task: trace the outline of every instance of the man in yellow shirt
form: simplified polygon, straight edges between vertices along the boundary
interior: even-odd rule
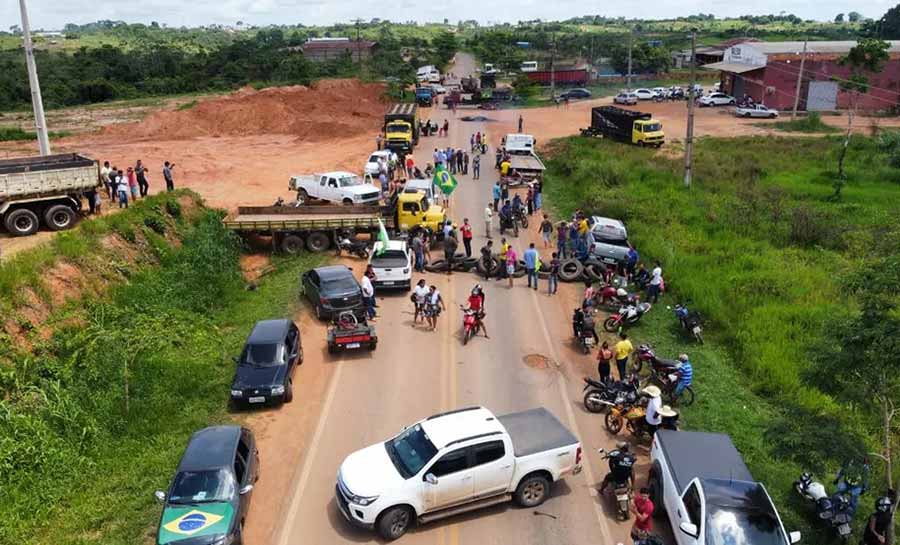
[[[626,333],[621,333],[621,340],[614,346],[616,360],[619,376],[621,381],[625,380],[627,361],[629,356],[634,350],[633,346]]]
[[[500,168],[500,173],[502,177],[506,177],[508,175],[511,165],[510,161],[508,159],[504,159],[501,163]]]
[[[578,232],[580,237],[585,237],[587,233],[589,227],[587,219],[582,217],[578,224]]]
[[[507,253],[511,246],[505,238],[501,238],[500,252],[499,257],[500,265],[497,277],[496,279],[499,280],[507,277],[506,270],[506,263]]]

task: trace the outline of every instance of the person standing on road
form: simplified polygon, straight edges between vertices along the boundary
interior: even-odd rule
[[[463,241],[465,252],[467,258],[472,258],[472,253],[471,244],[473,236],[473,231],[468,218],[464,218],[464,222],[460,229],[461,234]]]
[[[132,201],[138,201],[139,189],[137,179],[133,167],[127,167],[127,173],[128,183]]]
[[[649,496],[650,490],[645,487],[641,487],[632,501],[631,510],[635,516],[635,522],[631,531],[631,538],[636,541],[647,537],[652,531],[652,518],[654,510],[654,505]]]
[[[513,287],[513,273],[515,272],[518,260],[518,257],[514,249],[510,245],[506,252],[506,274],[508,278],[508,287],[511,288]]]
[[[457,173],[462,174],[467,174],[464,171],[464,165],[465,163],[463,157],[465,152],[461,149],[459,149],[456,154],[457,164]]]
[[[523,256],[527,278],[528,287],[537,290],[538,288],[538,266],[539,256],[534,243],[530,243],[529,248],[524,252]]]
[[[491,265],[494,259],[493,254],[493,240],[488,240],[485,246],[480,249],[481,260],[483,265],[484,271],[483,275],[485,280],[489,279],[491,270],[492,269]]]
[[[529,185],[527,190],[525,202],[526,203],[527,213],[530,216],[532,216],[534,211],[534,194],[533,189],[531,185]]]
[[[477,180],[480,179],[480,155],[476,155],[472,158],[473,180]]]
[[[117,170],[115,179],[116,189],[119,200],[119,208],[129,208],[128,200],[129,184],[122,170]]]
[[[568,226],[565,221],[560,221],[557,226],[557,252],[561,259],[566,259],[567,253],[567,244]]]
[[[455,254],[458,247],[458,241],[452,229],[452,224],[449,234],[445,237],[444,244],[444,252],[448,275],[452,274],[452,271]]]
[[[474,133],[470,135],[470,150],[473,151],[474,151],[475,147],[475,135]]]
[[[492,188],[493,209],[496,213],[498,210],[498,205],[501,198],[501,186],[499,181],[496,181]]]
[[[367,319],[374,319],[376,315],[375,306],[374,288],[372,284],[372,281],[366,273],[361,278],[360,283],[361,289],[366,311],[366,315]]]
[[[445,119],[443,124],[443,128],[444,136],[447,137],[449,132],[449,124],[448,120]]]
[[[414,304],[414,324],[418,322],[420,315],[424,320],[425,316],[425,310],[427,306],[428,298],[430,291],[426,285],[426,281],[424,279],[420,279],[417,283],[412,295],[412,297]]]
[[[501,201],[507,201],[509,198],[509,182],[503,179],[500,183],[500,195]]]
[[[406,155],[405,164],[405,174],[406,178],[412,178],[414,171],[415,167],[415,163],[412,154]]]
[[[613,352],[609,347],[608,341],[604,341],[599,349],[597,358],[598,364],[598,372],[601,382],[605,382],[609,380],[611,375],[611,361],[613,357]]]
[[[535,179],[533,183],[534,193],[534,206],[535,210],[540,210],[542,207],[542,189],[543,183],[540,176]]]
[[[511,164],[508,158],[504,158],[500,165],[500,174],[502,178],[506,178],[508,176],[511,166]]]
[[[498,148],[495,153],[495,169],[500,169],[502,160],[502,152],[500,148]]]
[[[142,160],[138,159],[134,168],[140,192],[140,196],[144,197],[148,196],[149,190],[149,183],[147,177],[147,173],[146,168],[142,165]]]
[[[662,271],[660,262],[657,260],[654,267],[651,272],[651,277],[647,293],[648,300],[655,304],[658,302],[663,280],[662,277]]]
[[[421,233],[417,232],[413,238],[410,245],[414,254],[415,270],[421,274],[424,270],[424,264],[425,260],[424,253],[424,245]]]
[[[463,175],[468,175],[469,165],[470,161],[470,157],[468,152],[464,152],[462,161],[463,161],[462,167],[462,171]]]
[[[523,116],[520,114],[518,118],[518,130],[517,132],[521,134],[523,131],[523,125],[524,123]]]
[[[627,333],[622,333],[620,341],[615,344],[615,351],[616,363],[620,381],[625,381],[627,362],[628,358],[634,349],[632,344],[628,337]]]
[[[548,295],[554,295],[557,293],[559,280],[559,272],[561,263],[556,252],[553,252],[551,260],[548,281]]]
[[[553,229],[553,225],[549,218],[548,214],[544,214],[543,219],[539,227],[540,232],[544,243],[544,247],[546,248],[550,247],[551,238]]]
[[[434,284],[430,288],[429,294],[427,297],[427,304],[425,314],[432,331],[436,330],[437,319],[441,311],[446,309],[445,305],[440,293]]]
[[[111,169],[109,161],[105,161],[103,166],[100,170],[101,181],[103,182],[109,198],[111,200],[116,197],[116,189],[113,182],[115,171]]]
[[[492,225],[493,211],[491,203],[489,202],[484,211],[485,231],[485,236],[490,240],[492,237],[491,233],[492,229]]]
[[[175,166],[175,164],[165,160],[163,170],[163,175],[166,185],[167,191],[174,191],[174,184],[173,173]]]
[[[383,137],[381,133],[379,132],[376,136],[376,149],[380,151],[381,149],[382,151],[383,141]]]

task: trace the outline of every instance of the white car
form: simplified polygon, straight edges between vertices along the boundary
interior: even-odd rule
[[[638,99],[643,100],[651,100],[656,98],[657,94],[655,91],[645,88],[641,88],[634,90],[634,93]]]
[[[389,150],[380,150],[372,153],[368,159],[364,169],[364,173],[373,177],[373,178],[377,178],[380,172],[378,162],[379,158],[382,158],[386,163],[389,162],[393,152]]]
[[[656,87],[652,89],[652,91],[655,96],[663,97],[667,94],[668,90],[667,88],[661,87]]]
[[[321,200],[345,205],[364,204],[377,204],[380,200],[381,192],[376,186],[366,183],[353,173],[338,171],[308,175],[300,175],[291,177],[289,184],[289,189],[297,192],[297,202],[306,203],[312,200]]]
[[[376,291],[388,289],[402,289],[407,291],[411,289],[412,269],[413,265],[411,256],[406,241],[390,240],[386,245],[380,241],[375,242],[369,257],[369,263],[374,270],[376,279],[373,284]]]
[[[715,92],[710,94],[702,96],[697,100],[699,106],[708,106],[706,107],[725,105],[731,105],[735,104],[735,98],[723,93],[717,93]]]
[[[467,407],[432,416],[405,428],[396,436],[350,454],[342,463],[337,476],[336,503],[343,516],[353,525],[375,531],[386,541],[396,540],[417,522],[423,523],[481,508],[512,501],[528,509],[536,508],[549,497],[552,484],[566,475],[579,473],[582,467],[582,449],[578,439],[544,407],[497,417],[484,407]]]
[[[734,112],[734,116],[749,118],[775,118],[779,115],[777,110],[771,109],[761,104],[756,105],[736,108]]]
[[[632,93],[625,92],[621,92],[615,96],[613,100],[614,104],[631,105],[636,105],[638,102],[638,98],[636,94]]]
[[[438,95],[443,94],[447,92],[446,88],[442,85],[438,84],[431,84],[431,87],[434,93]]]

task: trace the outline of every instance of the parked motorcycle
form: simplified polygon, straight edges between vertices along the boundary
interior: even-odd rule
[[[635,437],[640,438],[650,433],[645,424],[646,410],[638,401],[638,397],[637,393],[621,393],[617,398],[614,403],[611,404],[605,417],[605,425],[608,431],[614,435],[619,433],[623,428],[627,428]]]
[[[604,321],[604,329],[608,332],[620,332],[623,328],[637,324],[640,320],[642,316],[652,308],[651,303],[639,303],[636,305],[631,305],[623,306],[619,311],[612,314]]]
[[[686,305],[680,304],[676,304],[674,308],[675,316],[679,319],[682,329],[691,333],[698,342],[699,344],[703,345],[702,330],[702,319],[699,313],[695,311],[690,311]]]
[[[576,337],[576,341],[581,348],[584,354],[590,353],[591,349],[595,346],[596,342],[593,317],[590,312],[585,312],[580,308],[576,308],[573,313],[572,321],[573,327],[573,331]]]
[[[621,482],[613,481],[612,484],[616,505],[616,512],[618,520],[625,521],[629,519],[630,514],[631,490],[629,480],[625,480]],[[597,452],[602,455],[604,460],[610,460],[610,471],[612,474],[614,464],[621,466],[625,465],[631,468],[636,461],[635,457],[629,452],[621,453],[616,450],[608,453],[601,447]]]
[[[526,206],[522,205],[518,209],[514,209],[513,214],[514,218],[514,223],[516,223],[516,236],[518,236],[518,225],[521,225],[522,228],[528,228],[528,219]]]
[[[602,306],[607,308],[618,309],[626,306],[637,305],[640,303],[640,295],[636,293],[630,293],[625,289],[607,283],[594,293],[594,302],[595,306]]]
[[[588,377],[584,377],[585,386],[583,390],[584,393],[583,402],[585,409],[592,413],[600,413],[607,409],[616,399],[620,393],[626,393],[631,392],[636,393],[639,388],[639,378],[635,375],[630,375],[626,381],[622,382],[618,382],[610,378],[605,381],[597,380]]]
[[[336,246],[336,255],[341,256],[343,252],[356,256],[362,259],[368,259],[369,255],[369,251],[368,242],[364,241],[353,240],[343,233],[338,239]]]
[[[840,539],[848,540],[852,531],[851,524],[854,513],[848,494],[837,492],[829,497],[823,484],[814,480],[808,472],[804,472],[794,484],[794,488],[802,497],[815,503],[815,511],[818,518],[832,527]]]
[[[649,375],[648,380],[659,384],[665,401],[672,404],[677,403],[683,406],[690,406],[695,401],[695,393],[691,385],[686,386],[679,396],[675,398],[675,391],[678,386],[680,362],[676,360],[658,358],[650,344],[641,344],[635,351],[632,362],[632,372],[636,374],[641,372],[645,364],[649,367]]]

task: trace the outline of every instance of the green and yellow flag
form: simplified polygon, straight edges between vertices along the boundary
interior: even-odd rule
[[[453,175],[448,172],[442,164],[438,166],[433,178],[433,185],[437,186],[446,195],[450,195],[455,189],[457,185],[457,181]]]

